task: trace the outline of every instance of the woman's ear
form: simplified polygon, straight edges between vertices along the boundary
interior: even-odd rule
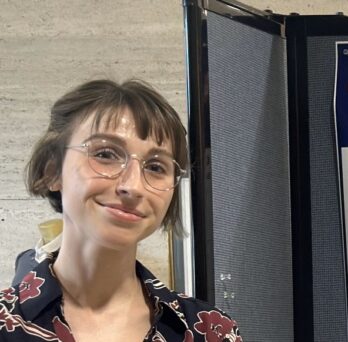
[[[61,183],[60,176],[58,179],[54,181],[49,184],[49,187],[48,187],[51,192],[60,191],[61,191],[62,185],[61,187]]]
[[[47,184],[49,191],[53,192],[62,190],[61,189],[61,178],[59,173],[58,175],[56,164],[54,161],[51,161],[46,165],[45,170],[45,179],[47,180]]]

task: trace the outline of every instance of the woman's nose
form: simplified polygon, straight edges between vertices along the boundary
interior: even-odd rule
[[[144,188],[142,172],[140,161],[138,159],[132,158],[127,164],[118,179],[116,190],[117,194],[121,196],[138,197],[142,197],[142,191]]]

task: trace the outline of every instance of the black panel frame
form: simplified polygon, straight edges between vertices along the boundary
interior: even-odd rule
[[[288,25],[286,31],[287,39],[288,87],[289,103],[289,134],[290,170],[292,233],[293,259],[294,315],[294,331],[295,341],[301,341],[301,337],[306,341],[314,341],[313,308],[312,250],[311,211],[311,198],[309,148],[309,126],[307,64],[307,46],[305,36],[298,37],[297,33],[303,31],[305,25],[302,18],[296,16],[287,20],[287,24],[291,22],[296,22],[296,26]]]
[[[208,158],[210,149],[209,112],[208,80],[207,47],[207,41],[206,17],[202,7],[195,1],[183,1],[186,32],[187,58],[187,81],[189,131],[191,170],[191,183],[192,217],[194,232],[194,250],[195,260],[200,260],[195,265],[195,293],[196,297],[214,304],[214,282],[213,241],[212,223],[212,209],[210,203],[212,194],[211,181],[206,181],[206,175],[211,175],[211,169]]]
[[[226,17],[231,18],[239,22],[266,32],[274,34],[282,35],[283,31],[283,26],[281,21],[275,16],[270,13],[263,11],[258,10],[249,6],[243,4],[238,1],[232,0],[208,0],[204,6],[204,9]]]

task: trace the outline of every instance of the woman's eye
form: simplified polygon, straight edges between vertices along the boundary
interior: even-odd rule
[[[167,168],[162,163],[158,162],[150,162],[152,163],[147,163],[145,169],[150,172],[156,174],[160,174],[164,175],[167,174]]]
[[[94,152],[93,155],[94,158],[102,159],[106,159],[115,161],[120,160],[122,159],[119,153],[111,149],[102,149],[104,150],[99,150]]]

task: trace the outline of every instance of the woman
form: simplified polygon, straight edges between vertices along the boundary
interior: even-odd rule
[[[28,166],[28,188],[31,194],[47,198],[55,210],[62,213],[63,231],[60,251],[46,259],[24,277],[21,283],[0,293],[0,341],[11,341],[158,341],[241,341],[235,322],[221,312],[200,301],[177,294],[169,290],[136,260],[137,244],[161,226],[172,227],[177,234],[181,233],[178,217],[178,184],[187,164],[185,131],[175,110],[153,89],[143,82],[133,80],[120,85],[108,80],[97,80],[82,85],[65,95],[54,104],[48,129],[36,146]]]

